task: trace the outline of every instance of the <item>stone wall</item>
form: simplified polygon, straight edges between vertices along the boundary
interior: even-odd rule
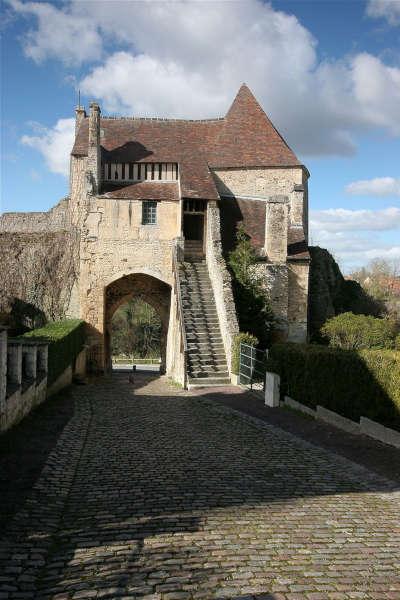
[[[289,226],[295,226],[300,229],[304,228],[305,239],[307,240],[308,218],[308,172],[303,167],[286,168],[215,169],[213,173],[219,192],[223,197],[221,204],[222,210],[222,221],[229,231],[222,233],[225,253],[231,250],[237,224],[242,222],[245,230],[251,237],[253,244],[264,259],[257,264],[256,271],[264,283],[265,291],[277,320],[276,326],[277,338],[305,342],[307,337],[308,276],[309,266],[307,260],[293,261],[287,255]]]
[[[270,220],[277,212],[275,222],[280,221],[284,226],[282,208],[275,203],[271,206],[271,202],[275,198],[286,198],[287,210],[286,209],[287,225],[303,225],[306,238],[308,240],[308,171],[302,167],[293,168],[278,168],[214,169],[213,173],[219,193],[224,197],[222,201],[222,209],[223,221],[235,226],[240,220],[243,224],[245,229],[252,238],[255,246],[264,251],[268,242],[267,237]],[[261,242],[263,232],[265,239]]]
[[[86,175],[87,167],[87,157],[79,157],[71,156],[70,169],[70,211],[72,224],[80,227],[84,218],[85,218],[87,207],[87,191],[89,186]]]
[[[5,331],[0,331],[0,432],[4,432],[17,423],[34,408],[45,400],[47,389],[47,380],[48,348],[47,344],[32,341],[16,340],[9,340]]]
[[[216,183],[218,191],[221,195],[225,195],[266,198],[271,195],[290,195],[294,190],[294,185],[303,185],[303,167],[285,168],[264,168],[263,167],[242,169],[238,168],[224,169],[213,169],[213,173]]]
[[[106,319],[105,290],[111,283],[133,274],[144,274],[173,287],[172,256],[175,239],[178,235],[178,221],[180,213],[180,205],[176,202],[162,201],[157,204],[157,225],[142,225],[142,203],[138,201],[89,196],[87,200],[87,212],[82,224],[80,248],[79,305],[79,314],[92,328],[91,340],[93,349],[90,353],[90,359],[100,368],[105,367],[106,356],[102,347]]]
[[[186,383],[186,352],[184,340],[184,334],[181,327],[183,316],[179,312],[176,286],[171,291],[171,308],[168,329],[167,351],[166,360],[166,371],[173,381],[185,387]]]
[[[288,266],[288,327],[289,325],[288,338],[289,341],[303,343],[307,341],[308,319],[308,301],[309,279],[309,261],[289,261]]]
[[[15,212],[3,213],[0,217],[0,233],[27,233],[52,232],[69,229],[70,225],[69,198],[64,198],[55,206],[47,212]]]
[[[77,278],[78,260],[78,233],[71,229],[67,231],[31,232],[4,232],[0,234],[0,260],[2,267],[0,274],[0,310],[8,313],[15,304],[26,305],[27,315],[31,308],[32,314],[35,310],[52,320],[63,317],[70,303],[72,289]],[[15,312],[15,318],[19,317]]]
[[[215,298],[216,306],[229,372],[231,371],[232,346],[234,337],[238,334],[239,329],[232,289],[231,277],[227,269],[225,261],[222,254],[222,250],[220,228],[220,218],[219,209],[216,202],[208,202],[207,213],[207,228],[206,253],[207,265]]]

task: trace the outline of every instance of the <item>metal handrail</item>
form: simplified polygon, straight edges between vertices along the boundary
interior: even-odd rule
[[[183,310],[179,272],[178,249],[178,244],[176,239],[173,249],[172,264],[173,268],[175,289],[175,293],[177,300],[177,311],[178,319],[180,326],[182,345],[181,349],[184,355],[184,370],[185,378],[186,380],[187,356],[187,351],[188,353],[186,334],[184,324]]]

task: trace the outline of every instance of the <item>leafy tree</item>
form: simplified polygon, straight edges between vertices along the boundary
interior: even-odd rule
[[[235,248],[229,254],[228,263],[233,275],[233,290],[238,316],[240,330],[249,333],[257,337],[262,347],[267,347],[270,342],[271,331],[274,319],[272,310],[260,277],[257,273],[256,266],[258,259],[257,255],[242,225],[237,232]]]
[[[112,320],[112,354],[115,356],[123,354],[136,357],[145,358],[156,358],[160,356],[161,331],[161,322],[157,313],[150,305],[139,298],[134,298],[121,306],[115,313]]]

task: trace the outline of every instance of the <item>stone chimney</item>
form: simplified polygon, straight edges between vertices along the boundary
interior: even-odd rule
[[[275,263],[285,263],[287,256],[288,230],[288,197],[283,195],[269,196],[266,208],[266,219],[265,254],[269,261]]]
[[[91,102],[90,106],[89,127],[88,156],[88,160],[87,169],[90,176],[94,194],[98,193],[101,181],[101,162],[100,139],[100,108],[97,102]]]
[[[80,125],[84,118],[86,118],[86,111],[84,107],[78,106],[77,106],[75,110],[76,117],[75,126],[75,136],[77,135]]]

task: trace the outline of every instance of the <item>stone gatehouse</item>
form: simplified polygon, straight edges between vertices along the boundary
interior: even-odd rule
[[[69,199],[48,213],[34,213],[30,219],[26,214],[9,213],[1,216],[0,231],[4,235],[14,232],[29,235],[42,231],[72,230],[77,232],[77,269],[69,294],[67,315],[83,318],[88,324],[91,364],[103,370],[110,367],[110,323],[114,311],[130,297],[139,296],[154,306],[161,316],[163,334],[162,364],[167,373],[183,384],[223,383],[229,380],[232,340],[238,329],[229,273],[223,255],[233,246],[237,224],[242,223],[260,257],[258,266],[284,337],[294,341],[305,341],[307,334],[307,308],[309,257],[307,248],[308,228],[308,173],[270,121],[246,85],[242,86],[225,117],[206,120],[186,120],[153,118],[115,118],[102,116],[98,103],[91,103],[89,116],[83,107],[76,108],[76,135],[71,154]]]

